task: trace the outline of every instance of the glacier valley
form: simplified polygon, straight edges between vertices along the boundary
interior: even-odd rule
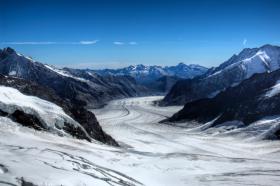
[[[0,185],[11,185],[78,186],[112,185],[129,186],[146,185],[150,186],[211,185],[263,185],[267,186],[278,185],[280,181],[280,141],[273,141],[261,140],[261,136],[268,135],[266,122],[279,124],[278,117],[263,120],[242,129],[230,129],[230,124],[207,130],[207,122],[204,126],[186,128],[178,125],[169,125],[158,123],[183,108],[179,106],[157,107],[153,102],[163,98],[159,96],[148,97],[128,98],[111,101],[105,107],[93,110],[103,129],[120,143],[120,147],[108,146],[96,141],[90,142],[69,137],[61,137],[53,134],[24,127],[7,118],[0,117]],[[258,134],[250,135],[252,131],[258,131]]]

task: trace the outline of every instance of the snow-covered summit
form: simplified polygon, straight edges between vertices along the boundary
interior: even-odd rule
[[[234,55],[227,61],[221,64],[219,67],[215,68],[209,70],[208,75],[213,76],[232,70],[235,68],[239,68],[243,73],[245,78],[250,78],[253,74],[257,73],[270,72],[276,70],[280,68],[280,47],[271,45],[265,45],[259,48],[247,48],[241,51],[238,55]]]
[[[134,77],[137,81],[141,82],[142,81],[150,81],[158,79],[164,76],[175,76],[179,78],[192,78],[196,76],[200,75],[206,72],[208,68],[198,65],[190,64],[192,65],[187,65],[183,63],[179,63],[178,65],[174,66],[166,66],[152,65],[152,66],[140,64],[136,65],[131,65],[127,67],[119,69],[112,69],[96,70],[96,72],[102,75],[128,75]]]
[[[198,78],[191,81],[181,81],[174,85],[171,90],[163,100],[162,104],[166,105],[175,104],[184,104],[188,102],[208,97],[212,97],[224,90],[230,87],[236,86],[246,79],[251,78],[254,74],[265,73],[269,73],[274,71],[280,68],[280,47],[271,45],[265,45],[258,48],[246,48],[242,50],[239,54],[235,54],[229,59],[217,67],[211,68],[204,74]]]

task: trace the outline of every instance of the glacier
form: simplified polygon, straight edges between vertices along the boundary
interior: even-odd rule
[[[136,186],[141,185],[156,186],[211,185],[215,186],[224,185],[249,185],[277,186],[280,181],[280,163],[279,159],[280,151],[280,141],[259,140],[266,130],[259,130],[269,127],[268,123],[274,122],[277,128],[279,117],[265,119],[245,129],[237,128],[226,130],[232,124],[226,124],[219,129],[210,131],[206,127],[202,130],[162,124],[158,122],[180,110],[181,106],[158,107],[153,102],[162,98],[161,96],[150,97],[129,98],[111,101],[105,107],[93,110],[105,131],[113,136],[121,144],[120,148],[105,145],[96,141],[89,142],[85,140],[78,140],[71,137],[63,137],[42,131],[37,131],[22,126],[4,117],[0,117],[0,185],[20,185],[22,180],[38,185],[65,186],[100,186],[107,185]],[[221,129],[226,126],[225,131],[221,133]],[[250,133],[254,131],[261,131],[258,133]]]

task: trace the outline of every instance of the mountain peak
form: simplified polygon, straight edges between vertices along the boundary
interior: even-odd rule
[[[14,48],[9,47],[7,47],[3,49],[2,52],[8,54],[13,54],[17,52],[13,49]]]
[[[1,49],[3,50],[0,49],[0,59],[3,59],[9,56],[16,54],[16,51],[13,49],[9,47],[5,48]]]
[[[257,48],[244,48],[238,55],[238,56],[251,55],[262,49],[263,50],[268,50],[279,49],[280,47],[275,45],[267,44],[266,44],[262,46]]]
[[[258,49],[268,52],[271,51],[275,51],[280,50],[280,47],[278,46],[267,44],[265,45],[264,45]]]
[[[260,47],[261,48],[275,48],[273,47],[279,48],[279,46],[268,44],[266,44]]]
[[[182,62],[180,62],[180,64],[179,62],[177,66],[186,66],[186,64]]]

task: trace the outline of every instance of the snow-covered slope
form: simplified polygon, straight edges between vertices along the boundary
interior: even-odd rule
[[[215,70],[208,76],[217,76],[222,73],[226,73],[228,71],[238,67],[242,70],[246,79],[257,73],[270,72],[276,70],[280,68],[280,51],[279,47],[277,47],[269,45],[265,45],[258,49],[245,49],[245,52],[240,53],[238,59],[238,61],[234,61],[229,65],[219,70]],[[256,51],[253,54],[252,51]]]
[[[205,74],[191,81],[187,80],[183,80],[178,82],[173,86],[171,90],[167,95],[162,102],[163,105],[182,104],[203,98],[212,97],[218,93],[229,87],[238,85],[242,81],[251,77],[255,74],[259,73],[270,72],[274,71],[280,68],[280,47],[276,46],[269,45],[265,45],[259,48],[245,49],[237,55],[233,55],[229,60],[223,63],[218,67],[212,68],[208,70]]]
[[[57,73],[62,76],[78,80],[84,82],[90,82],[85,79],[80,77],[78,77],[73,75],[67,71],[63,70],[64,69],[59,69],[53,66],[49,65],[47,65],[45,64],[44,66],[56,73]]]
[[[117,145],[114,139],[113,139],[103,131],[98,122],[94,114],[88,110],[79,103],[76,103],[69,99],[65,99],[56,94],[56,92],[51,88],[39,85],[35,82],[25,80],[25,79],[7,76],[0,75],[0,85],[5,87],[9,87],[14,89],[14,91],[19,91],[18,94],[22,94],[21,99],[21,106],[25,107],[29,107],[31,102],[35,106],[40,103],[30,101],[30,96],[38,98],[42,100],[58,106],[60,110],[63,109],[63,112],[81,125],[86,132],[86,133],[80,128],[70,124],[69,122],[65,122],[63,127],[60,132],[61,133],[65,131],[75,137],[92,141],[89,139],[87,133],[93,139],[112,145]],[[49,131],[53,128],[47,126],[43,120],[39,116],[34,114],[38,113],[37,111],[32,114],[25,113],[24,109],[17,108],[20,110],[16,110],[11,114],[0,110],[0,115],[3,116],[8,117],[21,124],[38,130],[45,130]],[[53,113],[45,112],[40,114],[49,114],[52,116],[46,116],[49,117],[56,116],[56,113],[52,114]],[[16,101],[12,96],[10,101]],[[7,93],[3,92],[3,96],[8,95]],[[14,108],[12,107],[16,107],[12,105],[5,105]],[[7,101],[6,98],[4,96],[3,100]],[[51,132],[59,132],[53,130]],[[54,111],[50,110],[50,112],[56,112]],[[54,126],[57,127],[62,128],[58,126]],[[56,118],[54,122],[56,122]],[[40,111],[41,109],[37,110]]]
[[[80,124],[74,120],[64,112],[62,108],[48,101],[40,99],[40,98],[32,96],[27,96],[23,94],[16,89],[10,87],[0,86],[0,110],[11,115],[17,111],[21,111],[27,114],[31,115],[39,120],[38,122],[38,126],[50,132],[56,133],[62,135],[71,136],[65,128],[71,128],[72,130],[76,128],[77,131],[84,133],[83,135],[90,139],[90,137]]]
[[[8,118],[0,117],[0,185],[25,186],[98,186],[116,185],[123,186],[137,186],[143,185],[139,182],[117,170],[114,166],[114,158],[123,153],[120,149],[102,145],[96,142],[90,143],[85,141],[81,141],[70,138],[61,137],[40,131],[35,131],[29,128],[21,127],[18,123],[14,122]]]

